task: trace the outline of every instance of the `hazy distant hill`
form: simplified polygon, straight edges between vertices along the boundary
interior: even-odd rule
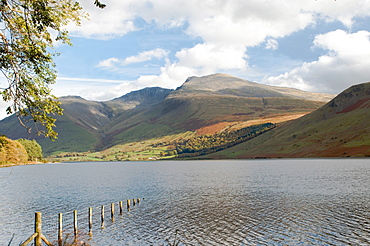
[[[243,158],[266,157],[335,157],[360,156],[358,157],[370,156],[370,83],[365,83],[350,87],[321,108],[296,120],[285,123],[271,131],[254,139],[224,151],[210,155],[213,158]]]
[[[12,116],[0,121],[0,133],[4,134],[13,139],[22,138],[37,139],[42,146],[45,153],[53,153],[61,151],[79,151],[100,150],[114,145],[164,136],[187,131],[197,131],[206,127],[215,128],[222,126],[243,124],[252,120],[260,119],[273,121],[289,116],[295,117],[313,111],[321,106],[333,96],[325,94],[304,92],[299,90],[262,85],[223,74],[216,74],[208,76],[188,78],[182,86],[175,90],[164,89],[158,87],[142,89],[112,100],[103,102],[88,101],[80,97],[60,97],[64,111],[64,115],[57,118],[57,130],[60,138],[54,142],[44,138],[27,133],[25,129],[17,123],[16,117]]]

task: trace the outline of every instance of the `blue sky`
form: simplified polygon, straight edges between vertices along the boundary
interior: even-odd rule
[[[94,6],[93,0],[81,1],[84,10],[90,14],[89,20],[84,20],[79,28],[72,24],[67,27],[72,38],[73,46],[56,44],[56,50],[62,54],[55,58],[58,72],[57,82],[53,87],[54,94],[58,96],[77,95],[90,100],[104,101],[121,96],[131,91],[147,87],[159,86],[167,88],[177,88],[190,76],[202,76],[214,73],[226,73],[248,80],[270,85],[291,87],[313,92],[338,93],[354,84],[370,81],[370,0],[354,1],[348,0],[195,0],[106,0],[107,7],[102,10]]]

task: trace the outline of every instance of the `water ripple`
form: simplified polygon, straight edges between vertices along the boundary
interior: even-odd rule
[[[65,225],[66,233],[72,233],[71,212],[76,208],[79,212],[79,228],[84,232],[87,228],[87,207],[94,206],[93,234],[91,238],[85,233],[84,238],[94,245],[168,245],[176,240],[183,245],[370,245],[370,178],[370,166],[368,161],[358,161],[336,160],[332,162],[326,161],[308,160],[292,161],[283,160],[279,161],[186,162],[123,163],[43,165],[30,167],[14,168],[13,176],[6,181],[0,180],[1,189],[0,194],[0,245],[6,244],[13,233],[17,233],[14,243],[18,243],[26,239],[23,235],[31,235],[33,231],[33,212],[38,211],[43,212],[44,224],[44,232],[55,241],[56,240],[57,216],[59,212],[65,213]],[[99,206],[132,196],[145,197],[144,201],[130,210],[116,216],[114,222],[107,219],[102,230],[100,223]],[[51,179],[39,183],[31,178],[34,171],[43,173]],[[17,182],[25,179],[21,185]],[[106,219],[110,217],[108,209]]]

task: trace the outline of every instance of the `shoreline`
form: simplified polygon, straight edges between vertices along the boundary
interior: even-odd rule
[[[17,166],[33,165],[44,164],[44,162],[36,162],[35,161],[31,162],[18,164],[8,163],[10,164],[0,164],[0,168],[12,167]]]
[[[93,162],[148,162],[169,161],[197,161],[201,160],[206,161],[221,161],[226,160],[224,161],[237,160],[280,160],[285,159],[289,160],[294,159],[370,159],[370,157],[286,157],[288,158],[282,157],[273,158],[269,157],[260,157],[258,158],[226,158],[222,159],[214,158],[188,158],[190,159],[183,158],[185,159],[179,158],[168,159],[150,160],[151,161],[145,160],[141,160],[119,161],[90,161]],[[32,162],[20,164],[6,164],[0,165],[0,168],[2,168],[18,166],[35,165],[53,163],[68,163],[91,162],[89,161],[72,161],[70,162]]]

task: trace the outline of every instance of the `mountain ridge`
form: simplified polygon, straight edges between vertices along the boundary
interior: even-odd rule
[[[231,95],[247,97],[287,97],[296,98],[314,101],[319,101],[326,102],[330,100],[335,96],[331,94],[307,92],[297,89],[285,87],[271,86],[249,81],[226,74],[217,73],[211,75],[200,77],[193,76],[188,78],[182,85],[176,89],[177,92],[193,94],[199,93],[209,93],[221,95]]]
[[[20,138],[37,139],[47,154],[62,151],[72,151],[78,146],[78,151],[93,151],[132,141],[145,141],[145,139],[161,137],[171,134],[177,134],[189,131],[195,132],[199,129],[221,123],[225,125],[235,125],[239,122],[280,117],[286,117],[290,115],[301,115],[312,111],[323,105],[323,102],[302,99],[299,94],[304,92],[297,90],[286,89],[291,95],[276,92],[275,88],[223,74],[216,74],[202,77],[190,77],[183,85],[174,90],[157,87],[147,88],[129,93],[121,97],[102,102],[90,101],[77,96],[64,97],[60,98],[64,112],[64,116],[57,116],[57,130],[60,134],[58,140],[54,142],[36,135],[35,133],[29,134],[17,124],[15,116],[0,121],[0,132],[14,139]],[[326,100],[327,95],[323,95],[322,100]],[[222,80],[226,85],[222,87]]]

